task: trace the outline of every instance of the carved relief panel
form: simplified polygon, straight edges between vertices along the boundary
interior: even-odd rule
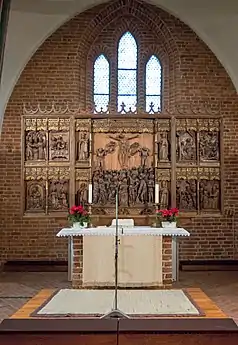
[[[177,119],[176,122],[176,157],[177,163],[186,164],[196,164],[197,160],[197,120],[195,119]]]
[[[157,169],[157,180],[159,184],[159,205],[161,209],[165,209],[170,208],[171,204],[171,173],[170,169]]]
[[[147,205],[153,205],[154,201],[154,194],[155,178],[154,167],[153,121],[147,120],[111,120],[94,120],[93,125],[93,138],[94,142],[93,161],[93,204],[97,206],[115,207],[116,199],[116,193],[118,190],[118,199],[120,210],[129,208],[133,208],[135,212],[141,212],[141,208],[143,208]]]
[[[207,119],[201,120],[201,118],[198,122],[199,128],[199,154],[200,162],[203,163],[211,163],[215,162],[219,163],[220,155],[220,143],[219,141],[220,123],[218,119]]]
[[[45,169],[43,168],[26,168],[25,171],[24,175],[25,181],[25,210],[26,212],[35,213],[40,213],[45,212],[46,206],[46,178],[47,174]]]
[[[48,173],[48,206],[49,212],[56,211],[67,211],[69,207],[69,170],[68,168],[58,167],[51,167],[53,168],[49,168]]]
[[[197,196],[198,198],[197,190],[198,192],[198,173],[197,168],[179,168],[176,172],[176,204],[178,208],[182,211],[185,211],[196,212],[198,207]]]
[[[200,190],[199,197],[200,209],[201,211],[210,212],[219,212],[221,208],[221,193],[220,176],[220,172],[219,168],[200,168],[199,171],[199,192]]]

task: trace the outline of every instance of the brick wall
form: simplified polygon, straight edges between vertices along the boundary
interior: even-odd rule
[[[117,39],[122,32],[129,29],[137,38],[143,53],[144,58],[154,52],[159,55],[163,66],[163,100],[165,107],[174,103],[185,105],[192,101],[198,102],[209,101],[217,105],[220,101],[224,118],[224,155],[225,207],[233,205],[238,209],[238,162],[237,139],[238,121],[237,116],[238,104],[235,90],[225,70],[206,46],[187,26],[171,15],[153,6],[132,0],[125,1],[121,0],[98,6],[79,15],[65,24],[44,42],[26,66],[11,96],[4,118],[0,149],[0,231],[2,260],[26,259],[37,260],[59,260],[68,258],[66,241],[54,237],[59,228],[66,224],[66,220],[54,218],[23,218],[21,214],[20,196],[21,190],[21,119],[23,102],[49,104],[54,101],[58,104],[67,102],[72,106],[88,107],[91,99],[92,75],[92,65],[94,57],[101,52],[105,52],[114,59]],[[187,219],[186,226],[191,232],[192,238],[182,242],[181,251],[181,259],[232,259],[235,253],[233,233],[230,220],[224,216],[219,217]],[[115,95],[115,87],[112,83],[111,93]],[[139,76],[139,82],[143,82],[143,76]],[[143,63],[143,56],[139,63]]]

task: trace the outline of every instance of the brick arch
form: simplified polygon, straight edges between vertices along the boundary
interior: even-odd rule
[[[152,32],[155,39],[163,47],[169,57],[169,64],[175,66],[170,72],[170,81],[172,80],[170,91],[171,92],[176,89],[177,79],[179,79],[180,63],[180,58],[178,46],[173,36],[168,27],[160,16],[160,18],[154,13],[152,5],[142,3],[136,0],[126,0],[128,1],[119,0],[111,2],[101,10],[95,18],[91,20],[83,32],[82,37],[86,37],[80,43],[78,50],[78,60],[85,64],[85,74],[81,76],[80,84],[80,88],[85,89],[84,81],[87,80],[86,70],[88,72],[87,61],[88,53],[105,27],[107,27],[114,21],[122,18],[122,26],[117,28],[117,34],[121,34],[124,26],[124,30],[127,28],[134,35],[133,31],[137,31],[136,27],[133,28],[133,19],[144,23],[150,32]],[[88,105],[87,99],[89,96],[84,97],[83,92],[80,92],[80,104]],[[89,91],[88,84],[85,88]],[[130,28],[127,27],[131,24]]]

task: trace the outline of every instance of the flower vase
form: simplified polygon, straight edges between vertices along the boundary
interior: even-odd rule
[[[73,228],[81,228],[82,227],[80,222],[75,222],[72,224]]]
[[[163,221],[162,224],[162,228],[176,228],[176,222]]]

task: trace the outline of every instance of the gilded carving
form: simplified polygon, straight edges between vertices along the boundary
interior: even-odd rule
[[[156,169],[156,171],[157,181],[161,180],[170,181],[171,179],[171,173],[170,169]]]
[[[51,180],[68,180],[70,176],[69,175],[69,168],[67,167],[49,167],[48,170],[48,179]]]
[[[47,156],[46,141],[46,136],[45,132],[37,131],[29,131],[31,132],[27,132],[25,140],[25,160],[28,161],[32,161],[45,160]]]
[[[70,119],[68,118],[60,118],[54,119],[52,118],[48,120],[48,130],[51,131],[57,131],[55,132],[62,131],[69,131],[70,125]]]
[[[36,167],[28,167],[30,168],[25,168],[25,180],[47,180],[47,170],[46,168]]]
[[[220,169],[218,168],[208,167],[204,167],[202,168],[198,168],[198,173],[200,181],[201,180],[220,180]]]
[[[60,132],[51,132],[50,135],[49,155],[49,159],[55,161],[68,161],[69,159],[69,133],[65,132],[66,133]]]
[[[89,132],[91,128],[91,119],[76,119],[75,127],[76,131]]]
[[[158,119],[160,120],[156,120],[156,125],[155,127],[157,132],[169,132],[170,130],[170,120],[168,119]]]
[[[51,180],[49,183],[49,195],[48,200],[49,210],[54,211],[64,211],[68,209],[69,205],[68,199],[69,191],[69,183],[68,181],[60,180],[62,181]]]
[[[119,126],[120,128],[120,132],[123,133],[154,133],[154,124],[153,120],[139,119],[126,119],[119,121],[114,119],[110,119],[106,118],[108,119],[101,119],[93,120],[93,132],[98,133],[118,133]]]
[[[30,118],[26,118],[25,121],[25,131],[47,131],[47,119],[45,118],[40,119]]]
[[[89,180],[90,170],[88,169],[76,169],[75,172],[75,177],[76,181],[87,181]]]

